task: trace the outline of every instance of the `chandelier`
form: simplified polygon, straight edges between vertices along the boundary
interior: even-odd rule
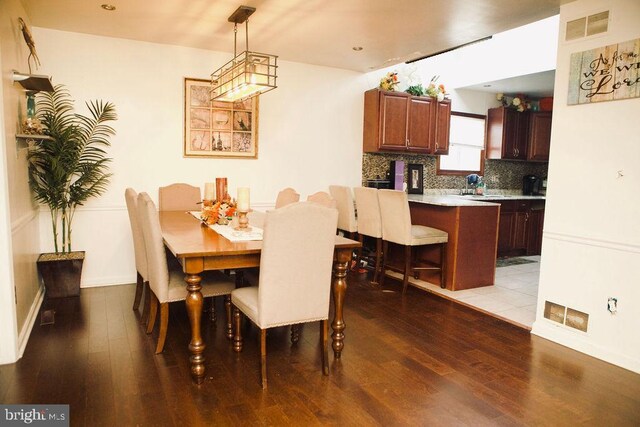
[[[252,97],[276,88],[277,56],[263,53],[249,51],[248,40],[248,18],[257,9],[247,6],[240,6],[227,20],[234,23],[234,58],[215,71],[211,75],[211,100],[225,101],[230,102]],[[245,50],[237,55],[237,25],[245,23]]]

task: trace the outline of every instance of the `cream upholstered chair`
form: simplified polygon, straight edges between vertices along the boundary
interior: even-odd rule
[[[135,263],[137,274],[136,291],[133,306],[134,311],[138,309],[143,292],[143,288],[146,289],[145,296],[145,302],[141,319],[144,323],[148,314],[149,302],[148,271],[147,261],[142,228],[139,221],[138,208],[138,193],[130,187],[125,190],[125,198],[129,217],[133,240],[134,248]]]
[[[384,243],[383,252],[384,261],[381,283],[384,281],[388,255],[388,243],[391,242],[404,246],[403,295],[408,287],[408,277],[410,273],[416,275],[415,270],[424,269],[440,270],[441,287],[445,286],[445,259],[446,243],[448,239],[448,233],[437,229],[420,225],[412,225],[407,194],[401,191],[391,190],[378,190],[382,227],[382,235]],[[441,261],[439,266],[419,267],[413,266],[412,248],[416,246],[427,245],[438,244],[442,247],[440,253]]]
[[[336,202],[336,206],[338,210],[338,229],[348,234],[348,237],[354,238],[354,234],[358,231],[356,215],[353,196],[349,187],[343,186],[332,185],[328,187],[331,195]]]
[[[141,193],[138,197],[139,216],[142,227],[148,264],[149,284],[152,293],[151,304],[147,333],[151,333],[154,326],[159,302],[160,304],[160,331],[155,354],[162,353],[168,327],[169,311],[169,302],[184,301],[187,295],[186,285],[184,281],[184,275],[180,270],[168,270],[158,213],[153,202],[146,193]],[[227,323],[231,323],[230,314],[230,294],[236,284],[221,272],[215,271],[202,273],[202,291],[203,297],[213,297],[221,295],[227,295]]]
[[[326,207],[331,208],[337,209],[337,204],[335,199],[328,193],[323,191],[319,191],[307,197],[307,201],[322,205]]]
[[[234,348],[236,352],[242,351],[241,321],[240,310],[260,328],[261,366],[262,387],[267,388],[266,357],[266,329],[276,327],[316,321],[321,321],[321,333],[323,373],[328,376],[328,322],[332,267],[338,211],[314,203],[300,202],[267,213],[264,226],[264,237],[260,263],[259,286],[235,289],[231,295],[234,312],[235,329]],[[292,266],[304,266],[304,268],[296,268]],[[292,332],[292,342],[296,340]]]
[[[382,227],[378,197],[378,190],[375,188],[361,187],[354,187],[355,200],[358,218],[358,233],[360,243],[363,243],[364,236],[374,238],[376,242],[375,257],[375,269],[372,283],[377,284],[381,265],[382,251]]]
[[[279,192],[275,204],[275,208],[277,209],[292,203],[298,202],[301,196],[292,188],[286,188]]]
[[[159,211],[195,211],[200,210],[201,194],[200,189],[201,188],[182,183],[178,183],[159,188]]]

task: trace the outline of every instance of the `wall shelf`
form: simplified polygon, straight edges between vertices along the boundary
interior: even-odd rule
[[[47,140],[52,140],[53,138],[47,135],[35,134],[16,134],[16,140],[18,149],[25,149],[30,148],[33,142]]]
[[[12,77],[14,82],[18,82],[26,91],[33,92],[38,92],[42,91],[47,92],[53,92],[54,90],[51,80],[51,77],[43,75],[36,75],[21,73],[14,70]]]

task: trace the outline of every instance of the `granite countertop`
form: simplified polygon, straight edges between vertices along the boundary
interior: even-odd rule
[[[493,206],[499,204],[500,201],[513,200],[545,200],[545,196],[504,195],[457,195],[423,195],[409,194],[408,198],[410,202],[415,202],[440,206],[448,206],[452,207],[459,206]]]

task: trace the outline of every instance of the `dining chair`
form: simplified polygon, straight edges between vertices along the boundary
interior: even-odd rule
[[[338,230],[343,231],[346,235],[348,232],[348,237],[353,239],[358,231],[354,199],[350,188],[345,186],[331,185],[329,189],[330,194],[335,201],[338,212]]]
[[[182,183],[177,183],[162,187],[159,188],[159,211],[199,211],[201,208],[199,203],[202,202],[200,189],[201,188]]]
[[[441,230],[421,225],[412,225],[407,194],[402,191],[380,189],[378,193],[382,227],[383,249],[383,260],[381,286],[384,282],[388,258],[388,246],[389,242],[404,246],[404,260],[403,279],[403,295],[407,291],[409,273],[417,277],[416,270],[440,270],[440,286],[445,288],[445,274],[446,244],[448,240],[448,233]],[[415,253],[413,246],[434,245],[440,245],[440,265],[423,267],[415,265],[413,257]]]
[[[143,233],[139,220],[138,209],[138,195],[136,191],[130,187],[125,190],[125,198],[133,239],[135,263],[137,274],[136,289],[133,306],[133,311],[138,310],[144,288],[145,301],[141,318],[141,322],[146,322],[148,314],[150,297],[149,295],[148,272],[148,268]]]
[[[277,209],[292,203],[299,202],[300,196],[294,189],[289,187],[279,192],[275,204],[275,208]]]
[[[307,201],[322,205],[326,207],[331,208],[337,209],[337,204],[335,199],[328,193],[323,191],[319,191],[307,197]]]
[[[328,358],[328,322],[332,267],[338,214],[337,210],[328,208],[312,202],[299,202],[282,208],[267,212],[264,227],[264,233],[260,264],[259,286],[239,288],[232,291],[231,297],[234,311],[235,334],[233,347],[236,352],[242,351],[241,320],[240,312],[244,313],[260,330],[261,378],[263,390],[267,388],[266,356],[266,330],[270,328],[317,321],[321,321],[322,371],[324,375],[329,375]],[[292,332],[292,342],[297,341]],[[297,265],[305,268],[291,268]]]
[[[354,193],[357,212],[358,230],[359,243],[363,244],[364,236],[372,237],[376,241],[374,275],[372,281],[373,284],[378,284],[378,279],[381,267],[381,262],[383,250],[382,237],[382,226],[378,196],[378,191],[376,188],[362,187],[354,187]]]
[[[158,212],[153,202],[147,193],[139,193],[138,200],[140,223],[142,227],[147,258],[149,278],[149,286],[151,290],[151,301],[149,319],[146,332],[152,333],[155,322],[158,308],[160,304],[160,330],[156,350],[156,354],[162,353],[168,328],[169,312],[169,302],[184,301],[187,296],[186,284],[184,280],[185,276],[180,269],[168,269]],[[216,271],[202,273],[201,292],[204,298],[225,295],[225,302],[227,314],[227,324],[231,324],[231,316],[230,293],[235,287],[234,282],[221,272]]]

